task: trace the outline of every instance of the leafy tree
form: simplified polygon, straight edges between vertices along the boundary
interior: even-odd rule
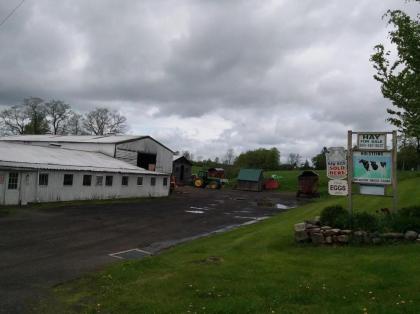
[[[390,51],[387,51],[382,44],[375,46],[375,53],[370,57],[373,65],[377,72],[373,77],[381,83],[381,89],[383,96],[392,102],[393,107],[386,110],[391,116],[387,119],[391,124],[395,125],[404,136],[415,139],[417,153],[420,154],[420,45],[420,14],[415,18],[411,18],[405,13],[399,10],[388,10],[384,17],[388,18],[388,24],[394,27],[389,33],[391,42],[396,45],[397,51],[397,56],[395,60],[390,60],[391,56]]]
[[[302,157],[297,153],[290,153],[288,157],[288,164],[292,165],[295,168],[299,166],[301,162]]]
[[[193,154],[191,153],[187,150],[186,150],[182,152],[182,156],[184,156],[187,160],[192,161],[193,159]]]
[[[397,158],[398,168],[398,169],[402,170],[406,170],[417,169],[418,165],[420,165],[420,158],[418,152],[417,154],[416,146],[412,144],[408,144],[401,147],[400,147]]]
[[[46,109],[42,99],[37,97],[32,97],[24,99],[23,104],[24,110],[30,122],[25,126],[25,134],[45,134],[49,132],[48,122],[46,118]]]
[[[111,111],[106,108],[97,108],[85,115],[85,117],[83,125],[87,132],[97,135],[103,135],[112,133],[117,134],[125,133],[127,129],[126,118],[117,111]]]
[[[275,170],[279,168],[280,153],[277,148],[273,148],[269,149],[260,148],[255,150],[245,152],[239,155],[236,159],[234,165],[238,167],[257,168]]]
[[[327,149],[325,146],[322,151],[311,159],[313,164],[314,168],[318,170],[325,170],[326,168],[326,160],[325,153]]]
[[[61,134],[65,133],[65,126],[67,121],[71,115],[71,110],[69,105],[60,100],[51,100],[45,104],[45,110],[47,119],[50,125],[51,132],[54,134]]]

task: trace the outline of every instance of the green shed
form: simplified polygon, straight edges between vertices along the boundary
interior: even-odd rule
[[[241,190],[256,191],[262,191],[263,187],[263,170],[261,169],[240,169],[240,171],[237,180],[237,189]]]

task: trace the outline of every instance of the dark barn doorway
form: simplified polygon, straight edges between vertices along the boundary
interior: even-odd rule
[[[156,154],[140,153],[138,153],[137,158],[137,166],[143,168],[147,170],[155,171],[156,165]]]
[[[180,170],[180,181],[183,181],[184,179],[185,166],[183,165],[181,165]]]

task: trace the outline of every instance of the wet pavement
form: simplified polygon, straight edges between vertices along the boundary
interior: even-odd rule
[[[0,313],[21,313],[27,310],[24,304],[41,296],[53,286],[62,282],[76,278],[90,271],[96,271],[110,263],[126,259],[141,258],[150,254],[156,254],[163,250],[176,244],[232,229],[242,225],[254,223],[298,206],[294,194],[275,192],[247,192],[231,190],[211,190],[186,187],[178,190],[168,198],[154,199],[99,205],[86,204],[44,209],[26,208],[21,209],[11,216],[0,218]]]

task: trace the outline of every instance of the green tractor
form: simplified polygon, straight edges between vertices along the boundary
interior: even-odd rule
[[[222,186],[222,179],[217,177],[213,177],[209,176],[209,172],[207,171],[200,170],[193,180],[193,183],[196,188],[205,188],[207,187],[211,189],[220,189]]]

